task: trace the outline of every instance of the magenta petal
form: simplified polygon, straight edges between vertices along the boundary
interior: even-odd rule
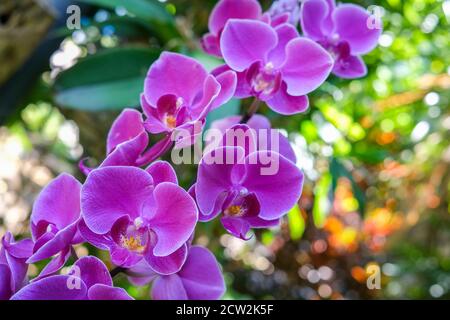
[[[89,300],[134,300],[123,288],[115,287],[110,286],[102,284],[96,284],[88,289],[87,297],[88,295]]]
[[[215,98],[212,104],[212,109],[217,108],[226,103],[232,98],[236,90],[237,82],[237,74],[233,71],[229,70],[217,76],[216,79],[221,87],[219,95]]]
[[[141,157],[139,157],[136,161],[136,165],[139,166],[147,165],[148,164],[161,156],[171,148],[173,144],[173,142],[171,139],[171,135],[168,134],[149,148],[145,153],[143,153]]]
[[[333,66],[333,60],[329,53],[318,44],[311,40],[304,38],[298,38],[289,42],[286,48],[286,61],[282,68],[283,81],[287,84],[287,93],[294,96],[299,96],[304,95],[318,88],[327,78]]]
[[[307,95],[293,96],[288,94],[286,84],[283,82],[280,88],[274,96],[266,102],[269,107],[274,111],[280,114],[285,115],[290,115],[304,112],[308,109],[309,105],[309,101]]]
[[[234,95],[235,98],[245,98],[251,96],[251,89],[247,80],[246,75],[246,71],[242,72],[236,72],[236,85]],[[222,74],[227,72],[231,70],[230,67],[225,64],[218,67],[211,71],[211,75],[212,73],[217,78]]]
[[[183,283],[180,278],[177,274],[171,274],[173,275],[162,276],[156,279],[153,284],[151,292],[152,298],[154,300],[187,300],[188,298],[185,290],[183,286]]]
[[[215,206],[213,210],[213,214],[206,215],[200,210],[198,210],[199,215],[198,217],[199,221],[204,222],[210,221],[211,220],[221,213],[223,203],[224,203],[226,197],[226,193],[223,193],[223,195],[220,199],[216,201]],[[196,195],[195,190],[196,184],[194,184],[189,188],[188,192],[194,200],[195,198],[196,200]]]
[[[41,221],[45,221],[49,223],[53,223],[60,231],[78,219],[80,215],[80,197],[81,183],[69,174],[63,173],[54,179],[43,189],[34,203],[33,210],[31,217],[31,223],[35,226]],[[37,233],[35,228],[31,228],[34,241],[42,235]]]
[[[220,45],[219,36],[209,33],[203,36],[201,40],[201,44],[204,51],[209,54],[217,57],[221,57]]]
[[[235,164],[226,164],[226,158],[237,159],[232,163],[242,162],[244,155],[244,150],[240,147],[220,147],[204,155],[199,165],[197,182],[195,191],[197,198],[197,203],[201,212],[205,215],[216,214],[213,211],[215,207],[217,210],[216,202],[222,194],[226,192],[229,188],[233,187],[233,183],[235,171]],[[223,155],[221,161],[213,161],[221,154]]]
[[[219,34],[229,19],[257,19],[261,16],[262,10],[257,0],[220,0],[211,12],[208,24],[209,30],[215,35]]]
[[[137,160],[148,145],[148,135],[144,130],[140,134],[130,140],[118,145],[106,158],[99,167],[114,166],[132,166],[136,165]]]
[[[77,230],[78,221],[76,221],[57,233],[54,237],[43,245],[35,252],[33,254],[27,261],[27,263],[34,263],[41,260],[49,258],[61,251],[71,246]]]
[[[200,120],[204,119],[211,109],[213,101],[217,98],[219,94],[221,89],[220,85],[217,81],[214,76],[208,75],[204,83],[202,94],[201,98],[197,102],[196,100],[194,106],[190,109],[192,118],[196,120]]]
[[[114,223],[121,217],[127,215],[133,220],[141,215],[141,211],[146,201],[151,200],[153,188],[153,179],[147,172],[141,169],[133,167],[106,167],[97,169],[90,173],[82,189],[81,203],[85,224],[94,232],[100,234],[104,234],[110,231]]]
[[[62,275],[56,275],[39,280],[28,285],[23,288],[12,297],[11,300],[82,300],[86,299],[86,295],[87,289],[85,285],[81,280],[79,288],[69,289],[68,283],[72,283],[73,280],[68,276]]]
[[[300,197],[303,185],[303,174],[299,168],[293,163],[282,156],[273,152],[259,151],[249,155],[246,159],[246,175],[242,184],[251,192],[255,194],[260,205],[260,211],[259,216],[264,219],[269,220],[277,219],[289,211],[296,203]],[[273,169],[277,172],[263,172],[261,168],[268,168],[268,165],[262,165],[262,159],[271,156]]]
[[[142,286],[147,284],[151,282],[157,277],[160,276],[152,269],[151,269],[146,260],[147,259],[143,259],[134,266],[127,271],[128,278],[132,284],[139,286]]]
[[[11,272],[9,268],[6,264],[0,264],[0,300],[8,300],[13,292],[12,290],[11,283]]]
[[[16,258],[22,259],[26,259],[30,257],[32,254],[34,244],[32,240],[28,238],[26,239],[21,240],[17,242],[14,242],[14,238],[10,232],[7,232],[2,240],[2,244],[5,249],[7,250],[8,254]]]
[[[377,28],[369,29],[367,21],[370,19],[369,13],[363,8],[359,6],[351,4],[343,4],[338,6],[334,12],[333,16],[335,23],[335,32],[339,35],[340,40],[348,42],[350,46],[352,55],[358,55],[367,53],[375,48],[382,30]]]
[[[142,260],[143,260],[143,258],[142,254],[138,253],[136,253],[125,248],[123,248],[119,246],[113,246],[110,250],[110,254],[112,263],[118,266],[125,268],[129,268],[133,267]]]
[[[149,224],[157,236],[157,242],[153,251],[154,256],[166,256],[174,252],[184,244],[189,238],[194,230],[198,217],[197,207],[191,196],[183,189],[177,185],[167,182],[163,182],[156,186],[154,190],[154,197],[156,205],[156,210],[149,219]]]
[[[250,227],[249,223],[245,220],[241,218],[235,217],[227,217],[225,216],[220,219],[223,226],[227,231],[236,237],[241,239],[244,240],[248,240],[251,238],[246,236],[250,228]]]
[[[86,256],[81,258],[75,262],[74,266],[79,268],[80,273],[78,274],[74,271],[74,275],[78,275],[81,279],[85,284],[88,289],[97,284],[103,284],[108,286],[112,286],[112,280],[108,270],[102,261],[96,257],[92,256]],[[71,270],[75,270],[73,266]]]
[[[275,30],[277,34],[278,38],[278,42],[276,47],[270,52],[268,57],[268,61],[272,62],[275,68],[279,68],[285,61],[286,55],[286,46],[291,40],[296,38],[299,36],[298,32],[296,28],[290,24],[283,24],[276,27]]]
[[[332,13],[331,9],[325,0],[308,0],[303,3],[301,10],[301,19],[300,19],[302,30],[304,35],[314,40],[324,40],[328,35],[329,29],[325,27],[325,22],[328,16]]]
[[[203,84],[208,74],[202,65],[194,59],[180,54],[168,52],[163,52],[160,57],[150,68],[144,84],[144,94],[147,102],[151,105],[156,106],[160,97],[169,94],[173,94],[184,99],[186,105],[191,105],[197,94],[203,90]]]
[[[179,271],[183,265],[187,257],[188,251],[187,245],[183,244],[181,247],[171,254],[167,256],[162,257],[158,257],[153,255],[152,248],[145,253],[145,258],[149,265],[153,270],[159,274],[163,275],[167,275],[175,273]]]
[[[362,58],[357,56],[350,56],[343,59],[338,59],[335,64],[332,73],[342,78],[348,79],[352,79],[362,77],[367,74],[367,68]]]
[[[78,225],[78,228],[81,235],[84,239],[86,241],[92,245],[102,250],[108,250],[113,241],[108,235],[110,234],[108,234],[102,235],[104,234],[97,234],[91,231],[86,225],[84,221],[85,220],[81,220]]]
[[[51,260],[44,268],[41,272],[38,277],[34,278],[33,281],[36,281],[46,277],[53,274],[62,268],[67,262],[71,254],[71,252],[70,248],[66,248],[62,251]]]
[[[193,246],[190,250],[188,257],[182,269],[178,274],[181,279],[188,298],[191,300],[213,300],[221,298],[225,291],[225,284],[218,262],[212,253],[208,250],[199,246]]]
[[[269,53],[277,44],[277,35],[273,28],[263,22],[251,20],[239,20],[231,19],[226,25],[222,34],[221,43],[222,53],[225,61],[233,70],[241,72],[248,68],[254,63],[259,61],[264,63]]]
[[[257,146],[258,142],[257,140],[258,136],[258,132],[250,127],[246,124],[237,124],[226,130],[222,139],[223,139],[222,145],[225,146],[241,147],[244,151],[245,155],[247,155],[252,152],[256,151]]]
[[[132,109],[124,109],[121,113],[116,119],[112,125],[107,138],[107,154],[109,154],[116,146],[133,138],[140,134],[144,129],[142,123],[142,117],[141,113],[136,110]]]
[[[152,176],[154,183],[155,186],[163,182],[171,182],[175,184],[178,184],[178,182],[175,170],[173,168],[168,162],[164,161],[155,161],[146,168],[145,170]]]

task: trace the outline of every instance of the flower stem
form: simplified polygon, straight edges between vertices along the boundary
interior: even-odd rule
[[[110,274],[113,279],[116,275],[117,275],[122,272],[125,272],[126,270],[126,268],[120,267],[116,267],[110,271]]]
[[[260,104],[261,101],[259,99],[255,98],[249,107],[246,113],[243,117],[240,122],[242,124],[247,123],[254,114],[258,111]]]
[[[71,254],[74,260],[78,260],[79,258],[74,247],[72,245],[71,250]]]

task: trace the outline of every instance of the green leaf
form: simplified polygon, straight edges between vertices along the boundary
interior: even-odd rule
[[[150,66],[159,56],[160,51],[143,48],[116,48],[103,51],[81,60],[71,68],[60,73],[54,84],[54,98],[57,104],[63,107],[90,111],[111,110],[118,110],[128,107],[138,107],[140,94],[143,90],[143,85],[147,71]]]
[[[322,228],[325,222],[325,220],[329,213],[331,206],[331,202],[329,197],[332,180],[332,177],[330,173],[324,173],[316,185],[314,192],[315,193],[313,209],[313,217],[314,223],[318,228]]]
[[[77,1],[113,10],[118,7],[122,7],[126,9],[130,16],[138,19],[145,23],[149,29],[151,29],[154,34],[159,36],[164,41],[168,41],[175,37],[179,37],[179,34],[175,26],[173,17],[165,8],[163,4],[156,0],[79,0]]]
[[[126,9],[129,13],[141,19],[145,20],[149,22],[153,21],[170,22],[174,19],[165,9],[163,5],[159,2],[155,0],[125,0],[127,1],[119,0],[77,0],[77,1],[93,5],[110,9],[114,10],[117,7],[122,7]]]
[[[289,228],[290,232],[290,236],[292,240],[299,240],[302,236],[304,232],[305,228],[305,221],[298,205],[296,204],[288,213]]]

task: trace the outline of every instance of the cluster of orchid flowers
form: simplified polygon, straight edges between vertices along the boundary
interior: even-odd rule
[[[188,191],[179,186],[175,171],[168,162],[157,159],[170,149],[188,147],[202,132],[209,112],[223,105],[232,98],[255,98],[246,115],[234,116],[216,121],[211,125],[225,134],[231,130],[255,131],[270,130],[270,120],[256,113],[257,102],[263,101],[276,113],[288,115],[304,112],[308,107],[308,93],[318,88],[331,73],[344,78],[365,76],[366,68],[360,56],[375,48],[380,31],[367,28],[368,13],[361,7],[345,4],[335,5],[334,0],[307,0],[301,4],[294,0],[278,0],[264,14],[257,0],[220,0],[212,12],[209,22],[209,33],[202,38],[202,46],[207,53],[224,59],[225,64],[209,72],[196,60],[180,54],[164,52],[148,71],[141,97],[142,113],[133,109],[125,109],[114,122],[107,137],[107,155],[98,168],[89,168],[82,161],[79,168],[88,176],[83,184],[69,174],[61,174],[45,187],[34,203],[31,218],[31,238],[16,242],[9,232],[3,237],[0,252],[0,299],[133,299],[124,289],[113,286],[112,276],[122,270],[134,285],[152,284],[151,295],[153,299],[220,299],[226,290],[220,267],[213,254],[206,248],[192,244],[196,224],[219,217],[224,228],[234,236],[247,241],[249,229],[275,226],[300,198],[304,175],[296,165],[296,156],[286,137],[278,133],[279,147],[275,151],[270,144],[260,144],[255,133],[244,145],[224,139],[222,144],[204,154],[199,166],[196,181]],[[117,267],[110,272],[102,261],[93,256],[77,257],[73,246],[85,242],[110,253],[111,263]],[[279,161],[277,173],[262,175],[263,164],[257,158],[276,152]],[[28,282],[27,275],[28,264],[51,259],[38,276]],[[235,159],[234,163],[216,163],[207,159],[219,154]],[[59,274],[71,256],[76,260],[68,274]],[[149,134],[161,134],[161,140],[149,147]],[[300,20],[303,36],[297,29]],[[189,133],[180,136],[181,131]]]

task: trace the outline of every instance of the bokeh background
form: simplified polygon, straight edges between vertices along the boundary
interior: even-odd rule
[[[376,50],[364,57],[369,69],[366,78],[348,81],[332,77],[310,96],[311,108],[304,114],[287,117],[278,115],[263,107],[260,111],[272,120],[273,125],[288,134],[298,156],[298,165],[305,171],[306,179],[303,194],[297,206],[290,211],[278,229],[258,231],[250,241],[244,242],[225,233],[218,221],[198,225],[195,241],[210,248],[222,264],[227,284],[226,298],[291,299],[401,299],[450,298],[450,173],[449,44],[450,0],[383,0],[378,1],[350,1],[366,7],[377,5],[384,9],[384,30]],[[28,221],[33,201],[40,190],[60,172],[67,171],[84,180],[76,164],[84,156],[90,156],[93,166],[104,158],[106,134],[115,116],[125,107],[138,107],[145,72],[162,50],[176,51],[198,58],[209,70],[221,62],[202,53],[198,40],[207,30],[208,16],[216,0],[91,0],[75,1],[2,0],[0,4],[0,237],[9,229],[19,238],[29,236]],[[209,122],[227,115],[237,114],[250,103],[244,100],[231,102],[210,115]],[[66,28],[67,9],[70,4],[80,5],[82,18],[80,31]],[[176,166],[181,185],[188,188],[195,179],[195,166]],[[148,299],[149,287],[132,287],[123,276],[114,279],[136,298]],[[366,284],[367,277],[378,270],[381,278],[381,289],[369,289]],[[78,246],[78,255],[96,254],[108,262],[108,255],[88,246]],[[30,277],[36,276],[43,264],[29,268]],[[270,6],[270,1],[260,1],[265,9]]]

